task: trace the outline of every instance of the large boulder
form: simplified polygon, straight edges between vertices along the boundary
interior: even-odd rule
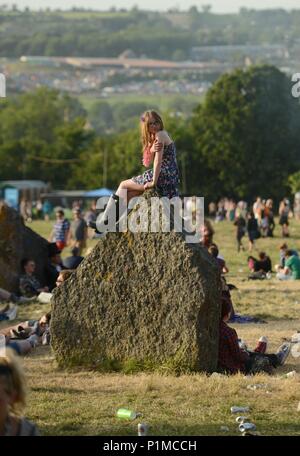
[[[36,261],[36,275],[41,282],[44,283],[44,270],[48,260],[48,242],[29,228],[24,225],[23,218],[13,209],[0,202],[0,287],[10,291],[18,291],[18,279],[21,272],[20,264],[22,259],[27,257]]]
[[[217,265],[214,259],[198,244],[187,244],[182,234],[174,232],[128,233],[110,233],[98,243],[90,254],[68,280],[55,290],[52,300],[52,317],[51,324],[52,346],[60,366],[88,366],[105,370],[109,369],[150,368],[162,367],[172,369],[212,372],[217,366],[221,284]],[[149,211],[149,199],[153,192],[147,192],[144,211]],[[134,212],[129,217],[135,217]]]

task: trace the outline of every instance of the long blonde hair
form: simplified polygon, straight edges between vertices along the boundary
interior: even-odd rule
[[[6,355],[0,358],[0,378],[4,383],[6,392],[10,396],[15,395],[15,400],[11,407],[10,412],[17,416],[22,416],[26,403],[26,390],[24,373],[20,363],[16,356],[10,348],[6,348]]]
[[[141,141],[143,148],[144,149],[150,145],[153,141],[154,139],[155,138],[151,137],[151,134],[149,130],[149,122],[150,118],[152,118],[160,123],[160,130],[164,130],[164,126],[163,121],[161,117],[156,111],[152,110],[149,110],[144,112],[144,113],[141,117]]]

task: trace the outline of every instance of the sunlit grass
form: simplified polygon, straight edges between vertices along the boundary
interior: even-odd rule
[[[201,374],[176,376],[153,373],[129,375],[119,374],[104,374],[85,370],[75,371],[59,370],[49,347],[41,347],[23,360],[30,389],[27,412],[28,417],[37,423],[43,434],[48,435],[137,435],[137,421],[131,422],[121,421],[116,418],[116,410],[120,407],[127,407],[144,414],[141,420],[150,426],[150,435],[224,435],[220,426],[228,426],[230,435],[239,435],[234,417],[230,412],[231,405],[247,405],[251,407],[249,416],[263,435],[300,435],[300,423],[297,408],[300,398],[300,358],[289,357],[285,366],[278,368],[274,376],[260,375],[249,378],[240,375],[231,377],[221,376],[211,377]],[[300,282],[280,283],[274,278],[267,281],[248,281],[247,260],[248,252],[236,253],[235,229],[231,223],[223,222],[214,225],[216,232],[215,239],[230,270],[228,281],[236,285],[239,290],[232,293],[236,311],[242,314],[260,316],[267,320],[267,324],[256,324],[234,325],[239,334],[251,349],[262,334],[269,338],[269,352],[274,352],[285,338],[300,330]],[[260,239],[257,244],[258,249],[266,251],[271,257],[273,264],[278,261],[278,247],[282,240],[277,226],[274,239]],[[38,318],[49,307],[35,304],[20,306],[18,321],[27,318]],[[300,248],[299,223],[292,221],[291,226],[292,237],[287,240],[290,247]],[[48,237],[53,222],[34,222],[29,227]],[[254,390],[247,389],[248,384],[263,384],[260,389]],[[284,374],[293,370],[298,373],[294,378],[285,378]],[[87,245],[93,245],[98,241],[92,240]]]

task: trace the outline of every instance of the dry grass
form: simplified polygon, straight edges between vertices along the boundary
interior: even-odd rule
[[[238,435],[235,418],[230,412],[230,405],[249,405],[251,409],[250,417],[263,435],[300,435],[300,413],[296,410],[300,399],[300,358],[289,357],[285,366],[278,368],[275,376],[260,375],[249,378],[239,375],[231,377],[222,376],[210,377],[203,375],[163,376],[155,373],[134,375],[104,374],[88,371],[71,372],[58,369],[50,349],[41,346],[35,353],[23,359],[29,386],[27,416],[37,423],[43,434],[48,435],[137,435],[137,421],[132,422],[120,421],[115,416],[116,409],[123,406],[143,413],[142,421],[149,423],[151,435],[222,435],[221,426],[228,426],[230,435]],[[300,282],[280,283],[273,279],[269,281],[247,281],[247,252],[235,254],[234,229],[231,224],[226,222],[216,225],[216,241],[230,268],[228,280],[238,286],[239,290],[233,293],[235,308],[238,313],[260,316],[268,320],[266,325],[257,324],[233,325],[251,348],[262,334],[268,336],[270,343],[269,352],[275,351],[285,337],[290,337],[296,330],[300,330]],[[258,246],[271,255],[273,262],[277,261],[278,246],[281,241],[276,231],[277,239],[259,239]],[[36,318],[47,310],[47,306],[40,307],[35,304],[20,307],[19,319]],[[290,246],[300,248],[300,240],[297,236],[300,226],[293,222],[291,229],[293,236],[289,241]],[[41,222],[30,225],[44,235],[49,234],[50,226]],[[247,389],[248,384],[263,384],[262,388],[255,390]],[[285,378],[284,374],[294,369],[298,374],[292,378]]]
[[[109,374],[102,375],[96,372],[81,371],[76,373],[57,370],[54,359],[49,350],[40,348],[33,356],[24,360],[30,388],[28,415],[38,423],[44,434],[57,435],[137,435],[137,422],[120,421],[115,416],[116,409],[123,406],[143,413],[142,421],[149,423],[152,435],[221,435],[220,426],[225,425],[229,427],[231,435],[238,435],[234,417],[230,412],[231,405],[248,405],[252,408],[250,415],[263,435],[300,435],[299,413],[296,406],[300,400],[300,378],[282,378],[282,372],[296,367],[290,364],[275,377],[261,375],[246,379],[240,375],[229,378],[224,376],[214,378],[199,374],[179,377],[144,374],[135,375]],[[263,383],[263,388],[253,391],[247,389],[248,384]]]

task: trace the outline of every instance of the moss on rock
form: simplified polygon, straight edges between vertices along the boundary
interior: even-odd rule
[[[48,259],[48,242],[29,228],[25,226],[22,217],[13,209],[4,204],[0,204],[0,287],[12,291],[18,291],[18,279],[21,272],[20,262],[25,257],[34,259],[36,263],[36,274],[40,281],[44,284],[44,269]]]
[[[161,232],[155,233],[110,233],[98,243],[91,253],[67,281],[60,287],[56,289],[52,300],[53,312],[51,325],[52,343],[57,360],[61,366],[88,366],[102,370],[123,370],[124,372],[157,368],[175,371],[212,371],[216,369],[218,349],[218,330],[220,310],[220,278],[215,260],[198,244],[186,244],[183,234],[172,231],[168,233]],[[143,211],[149,211],[151,196],[155,196],[155,192],[149,190]]]

